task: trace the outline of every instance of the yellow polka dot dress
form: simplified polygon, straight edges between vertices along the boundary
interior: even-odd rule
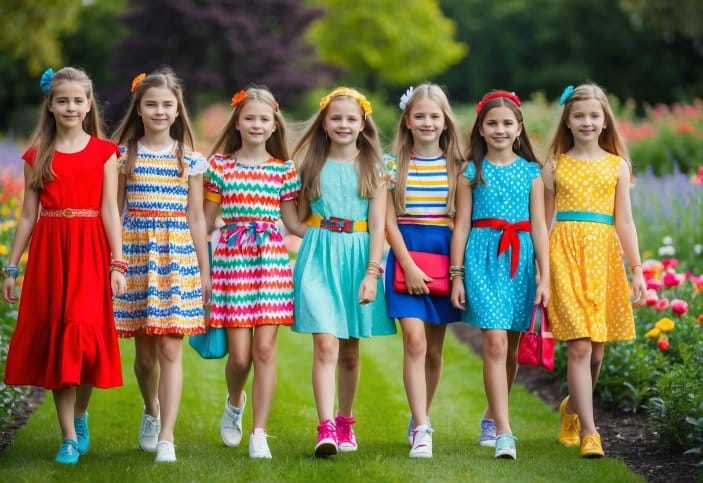
[[[557,221],[550,233],[551,298],[548,310],[554,336],[562,341],[588,337],[594,342],[629,340],[635,337],[633,314],[629,299],[630,291],[622,257],[620,244],[613,224],[590,221]],[[561,154],[555,172],[555,204],[558,218],[560,212],[586,212],[612,216],[614,212],[616,186],[621,158],[609,153],[600,160],[580,160]]]

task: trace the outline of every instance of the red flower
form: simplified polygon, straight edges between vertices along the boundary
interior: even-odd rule
[[[663,285],[662,281],[652,278],[648,279],[646,283],[647,289],[660,290],[663,286]]]
[[[663,277],[663,282],[665,286],[670,287],[678,286],[681,283],[682,279],[675,271],[671,270],[671,271],[667,270]]]
[[[658,295],[656,290],[652,289],[648,289],[646,293],[646,304],[649,305],[655,305],[659,299]]]
[[[703,314],[699,315],[697,319],[699,323],[703,324]]]
[[[661,335],[657,343],[657,347],[661,350],[666,352],[669,348],[669,340],[667,336],[663,335]]]
[[[671,301],[671,308],[674,313],[679,315],[683,315],[687,313],[688,309],[688,305],[686,301],[679,299],[675,299]]]
[[[667,270],[670,268],[675,268],[679,265],[679,261],[677,259],[673,258],[670,258],[662,260],[662,264],[664,269]]]
[[[662,311],[668,308],[670,304],[668,299],[667,299],[663,297],[656,302],[655,307],[657,311]]]
[[[234,94],[231,100],[231,106],[234,107],[240,103],[247,98],[247,92],[243,90],[240,90]]]

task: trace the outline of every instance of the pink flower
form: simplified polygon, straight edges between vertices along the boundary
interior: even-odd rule
[[[655,303],[655,307],[657,311],[662,311],[668,308],[670,304],[669,300],[666,298],[662,297]]]
[[[670,258],[662,260],[662,264],[665,270],[667,270],[670,268],[675,268],[679,265],[679,261],[677,259],[673,258]]]
[[[646,304],[649,305],[655,305],[659,299],[658,295],[656,290],[652,289],[648,289],[646,293]]]
[[[682,276],[679,276],[674,270],[669,270],[665,272],[663,279],[664,286],[671,287],[678,286],[682,281]]]
[[[688,305],[687,302],[681,299],[675,299],[671,301],[671,308],[674,313],[679,315],[683,315],[687,313],[688,309]]]
[[[663,285],[662,281],[653,278],[648,280],[647,281],[646,283],[647,289],[658,290],[662,289]]]

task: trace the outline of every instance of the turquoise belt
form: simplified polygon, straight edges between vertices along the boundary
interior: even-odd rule
[[[614,221],[614,216],[600,213],[584,211],[561,211],[556,213],[556,221],[568,221],[591,222],[613,225]]]

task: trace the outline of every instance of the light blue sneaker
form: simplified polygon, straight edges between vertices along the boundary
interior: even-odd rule
[[[411,448],[413,445],[413,441],[414,437],[413,435],[415,427],[415,422],[413,417],[411,414],[409,421],[407,432],[407,436],[409,445]],[[432,430],[432,428],[429,416],[427,418],[427,424]]]
[[[55,463],[66,464],[77,464],[79,457],[78,446],[76,441],[71,439],[63,440],[55,459]]]
[[[481,430],[480,434],[479,441],[480,446],[485,447],[495,447],[496,443],[496,425],[494,419],[480,419],[480,426]]]
[[[74,417],[74,425],[75,431],[77,435],[77,449],[80,455],[85,455],[88,451],[91,442],[89,429],[88,424],[88,412],[86,411],[83,417]]]
[[[508,433],[504,433],[497,436],[495,446],[495,458],[512,459],[516,459],[516,446],[515,442],[517,439],[512,434]]]

